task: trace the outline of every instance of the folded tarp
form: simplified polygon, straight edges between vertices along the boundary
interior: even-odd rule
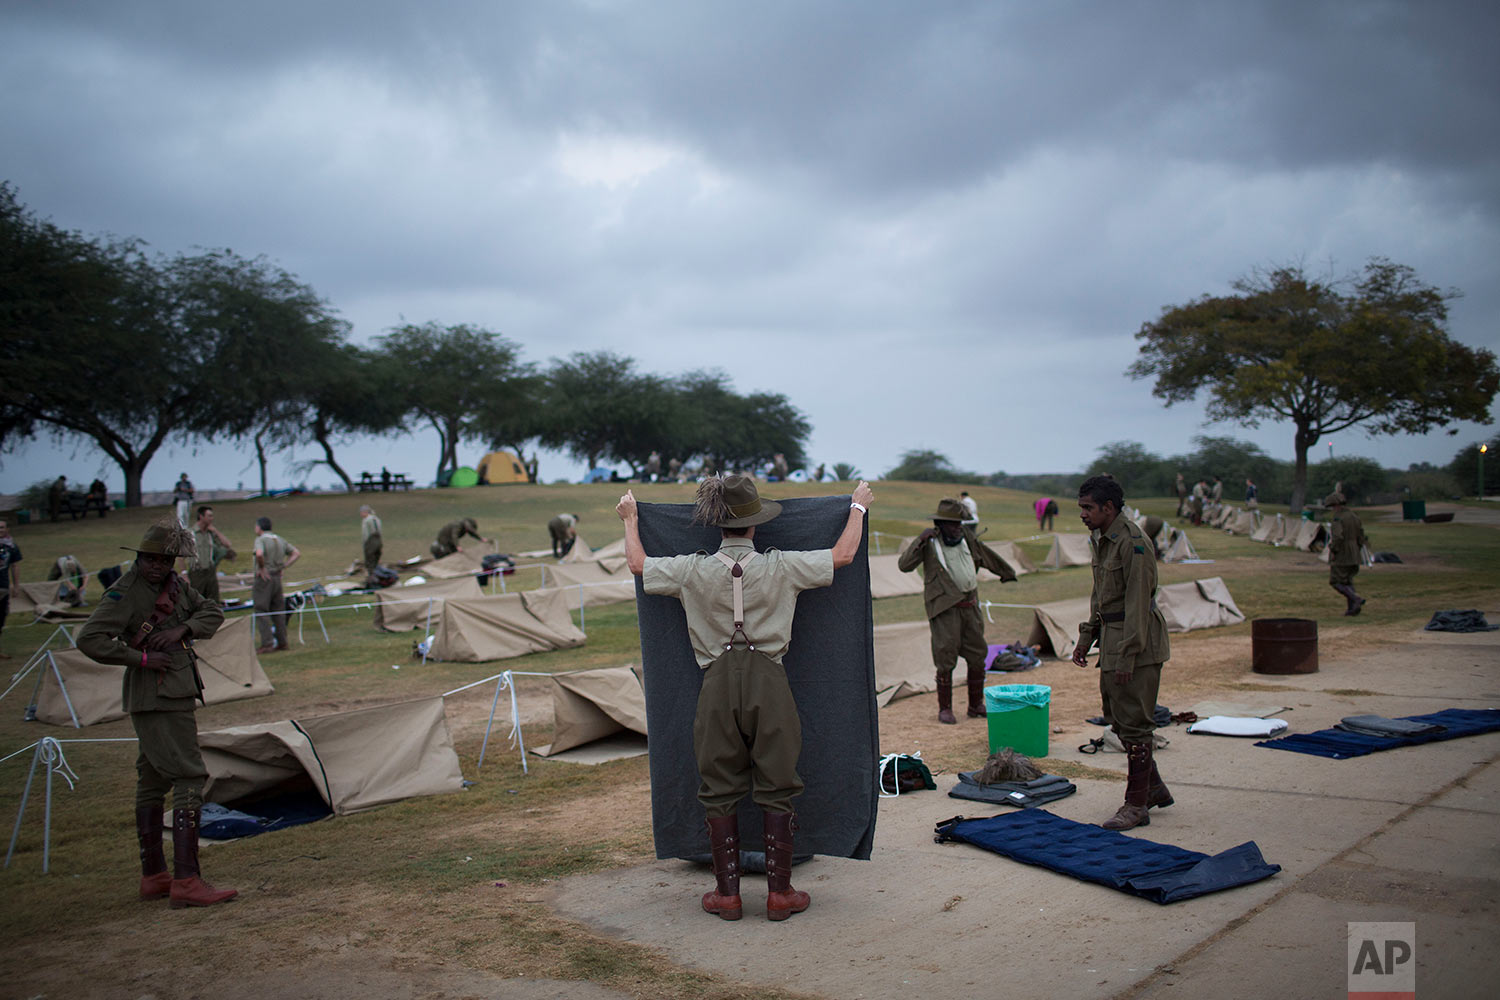
[[[47,724],[83,727],[124,717],[122,686],[125,666],[99,663],[77,649],[48,651],[37,668],[45,673],[37,696],[36,719]],[[195,643],[205,705],[271,695],[274,690],[256,655],[250,615],[228,618],[213,636]]]
[[[1165,618],[1169,632],[1180,633],[1198,629],[1237,624],[1245,620],[1245,616],[1236,605],[1221,577],[1214,577],[1159,587],[1155,602]]]
[[[60,594],[75,589],[59,580],[36,582],[25,582],[11,586],[9,611],[13,614],[28,612],[39,615],[44,613],[44,609],[60,609],[71,606]],[[85,610],[83,613],[85,617],[92,612]]]
[[[624,666],[573,671],[551,675],[554,722],[553,743],[532,748],[532,752],[544,758],[624,732],[647,736],[646,705],[644,691],[639,672],[634,666]]]
[[[898,554],[870,555],[869,561],[871,588],[871,597],[875,599],[922,594],[925,579],[919,571],[903,572],[897,568]]]
[[[374,624],[377,629],[393,632],[409,631],[417,628],[426,629],[440,620],[443,603],[450,599],[472,599],[484,597],[483,591],[473,576],[464,576],[434,582],[387,588],[374,592]]]
[[[571,563],[562,563],[545,568],[546,591],[558,590],[564,593],[567,606],[570,610],[631,601],[635,600],[635,576],[623,568],[616,572],[609,572],[603,563],[592,561],[582,561]]]
[[[1393,737],[1398,738],[1431,734],[1444,730],[1443,726],[1432,723],[1420,723],[1368,714],[1344,717],[1335,728],[1351,732],[1388,738]]]
[[[577,647],[584,644],[586,637],[573,623],[563,591],[550,590],[498,595],[462,600],[450,599],[445,602],[437,619],[430,656],[438,660],[461,662],[484,662],[551,650]]]
[[[464,781],[445,721],[443,698],[431,698],[316,717],[234,727],[197,734],[208,776],[203,799],[224,805],[312,786],[335,813],[343,815],[412,797],[461,791]]]
[[[1257,746],[1302,753],[1340,760],[1392,749],[1500,731],[1500,709],[1469,710],[1450,709],[1425,715],[1403,717],[1406,721],[1444,726],[1444,731],[1404,737],[1388,738],[1361,734],[1333,728],[1306,734],[1296,734],[1254,744]]]
[[[1263,737],[1272,736],[1287,729],[1288,725],[1284,720],[1275,718],[1241,717],[1216,715],[1197,720],[1188,726],[1187,733],[1243,737]]]
[[[1031,630],[1026,640],[1028,646],[1041,646],[1041,655],[1051,655],[1061,659],[1068,659],[1076,646],[1079,628],[1091,615],[1091,601],[1089,597],[1073,599],[1053,602],[1035,607]]]
[[[977,779],[978,771],[959,772],[959,782],[949,792],[950,797],[1005,805],[1027,809],[1060,799],[1076,792],[1076,786],[1067,779],[1059,775],[1045,774],[1034,780],[1022,782],[998,782],[987,784],[980,784]]]
[[[938,841],[963,841],[1021,862],[1043,867],[1165,905],[1262,880],[1281,870],[1279,865],[1265,863],[1258,846],[1252,841],[1212,856],[1057,817],[1043,809],[1033,809],[982,819],[956,819],[937,826]]]
[[[1490,625],[1482,612],[1476,609],[1467,610],[1447,610],[1436,612],[1428,623],[1424,626],[1424,630],[1437,631],[1466,632],[1491,631],[1500,629],[1500,625]]]
[[[1044,561],[1044,566],[1051,569],[1057,569],[1068,566],[1089,566],[1091,562],[1090,535],[1086,534],[1060,534],[1053,534],[1052,546]]]

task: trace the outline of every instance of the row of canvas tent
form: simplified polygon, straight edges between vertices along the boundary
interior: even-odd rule
[[[575,671],[551,675],[554,716],[553,742],[531,749],[540,756],[553,756],[623,734],[647,737],[643,679],[639,667],[629,666]],[[901,698],[932,692],[936,686],[931,654],[930,625],[925,621],[880,624],[873,628],[876,702],[881,708]],[[1179,633],[1239,623],[1245,620],[1222,578],[1214,577],[1159,587],[1156,598],[1170,632]],[[1027,644],[1041,646],[1043,653],[1066,660],[1076,647],[1078,628],[1090,615],[1090,598],[1084,597],[1035,606]]]

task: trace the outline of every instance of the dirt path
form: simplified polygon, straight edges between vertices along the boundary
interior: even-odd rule
[[[932,824],[956,813],[990,814],[987,810],[947,798],[940,790],[882,800],[872,861],[818,858],[796,869],[796,885],[813,893],[813,909],[780,925],[759,916],[764,882],[746,877],[746,919],[729,925],[700,913],[696,896],[711,882],[706,872],[682,861],[662,861],[565,881],[552,895],[557,912],[606,934],[659,949],[677,962],[761,983],[839,998],[895,998],[913,995],[1056,997],[1249,995],[1278,996],[1338,995],[1344,990],[1348,921],[1415,920],[1419,932],[1418,973],[1424,994],[1460,995],[1500,970],[1493,943],[1500,928],[1500,860],[1494,831],[1500,815],[1500,733],[1341,761],[1257,748],[1250,741],[1189,735],[1177,727],[1159,763],[1178,800],[1138,835],[1212,854],[1252,839],[1283,872],[1254,885],[1164,907],[960,845],[935,845]],[[1249,675],[1254,691],[1232,691],[1220,697],[1284,702],[1294,732],[1324,728],[1345,715],[1370,712],[1393,716],[1500,704],[1500,639],[1494,634],[1434,637],[1418,632],[1325,658],[1320,673],[1284,678]],[[1111,814],[1122,793],[1118,782],[1078,779],[1079,794],[1048,806],[1060,816],[1093,823]],[[1123,771],[1120,755],[1088,757],[1053,747],[1060,759]],[[1069,747],[1072,732],[1053,737]]]

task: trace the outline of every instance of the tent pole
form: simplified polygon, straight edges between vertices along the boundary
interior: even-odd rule
[[[429,597],[427,603],[427,607],[426,624],[424,630],[422,664],[425,666],[430,649],[431,631],[431,621],[433,598]]]
[[[8,868],[14,852],[29,796],[36,768],[41,759],[42,754],[40,741],[38,741],[32,764],[28,774],[27,781],[21,798],[10,844],[3,867]]]
[[[586,628],[585,593],[584,584],[578,584],[580,605],[579,609],[580,617],[580,630],[586,634]]]
[[[57,681],[75,728],[80,729],[82,728],[60,672],[50,651],[49,650],[47,657],[51,669]],[[32,713],[34,718],[35,698],[33,700]]]
[[[326,644],[331,644],[325,625],[321,617],[321,613],[315,596],[311,601],[315,616],[316,616]]]
[[[506,685],[506,678],[503,673],[496,678],[496,686],[491,709],[488,719],[476,769],[476,774],[482,767],[493,723],[494,715],[498,704],[498,700],[501,689]]]

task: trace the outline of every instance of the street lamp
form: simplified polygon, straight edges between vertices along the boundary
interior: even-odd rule
[[[1479,448],[1478,459],[1478,498],[1482,501],[1485,495],[1484,486],[1484,457],[1487,450],[1487,444],[1481,444]]]

